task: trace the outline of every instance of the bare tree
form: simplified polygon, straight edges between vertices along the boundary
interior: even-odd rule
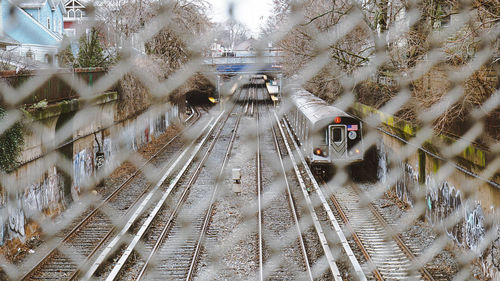
[[[326,64],[305,86],[318,95],[329,100],[334,100],[347,90],[357,93],[357,99],[379,107],[396,95],[400,87],[408,87],[413,98],[397,113],[402,117],[418,123],[418,110],[428,109],[445,98],[446,94],[456,86],[457,82],[452,82],[448,75],[456,69],[470,63],[481,50],[487,50],[491,55],[485,64],[459,84],[465,89],[463,99],[450,107],[434,122],[435,130],[440,132],[444,129],[451,130],[458,134],[465,132],[469,127],[462,125],[469,112],[483,103],[495,92],[499,84],[494,82],[498,73],[500,43],[498,38],[489,34],[494,34],[500,23],[500,1],[475,0],[471,1],[447,0],[427,0],[417,1],[397,0],[393,1],[381,0],[334,1],[322,0],[295,1],[291,0],[274,0],[275,14],[263,30],[263,34],[273,33],[292,14],[303,14],[303,20],[289,32],[278,45],[285,50],[284,68],[287,74],[292,75],[302,70],[303,66],[317,58],[319,54],[327,54],[331,63]],[[341,82],[344,76],[354,74],[356,70],[373,62],[377,54],[385,54],[388,58],[382,63],[368,80],[358,81],[353,85],[347,85]],[[403,78],[411,74],[415,67],[427,59],[427,54],[434,49],[446,53],[446,58],[419,78],[408,82]],[[327,46],[318,43],[318,38],[336,32],[336,28],[342,27],[346,19],[354,11],[361,13],[362,20],[340,39]],[[469,20],[455,33],[443,38],[441,34],[448,26],[452,26],[460,12],[469,15]],[[410,24],[407,14],[412,11],[418,11],[420,15],[415,24]],[[401,35],[394,32],[391,26],[409,26],[409,30]],[[490,135],[499,137],[499,132],[489,131]],[[499,118],[489,122],[500,122]],[[440,79],[444,82],[432,82]]]
[[[217,24],[216,27],[216,37],[221,45],[232,50],[237,45],[246,40],[250,38],[249,34],[250,32],[248,28],[243,24],[233,19],[228,19],[225,23]]]
[[[0,50],[0,71],[14,70],[17,72],[22,72],[31,70],[37,67],[39,63],[32,59],[26,57],[22,57],[16,54],[12,51],[8,51]]]

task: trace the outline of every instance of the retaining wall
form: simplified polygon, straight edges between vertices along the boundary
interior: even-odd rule
[[[28,131],[25,136],[25,148],[20,159],[21,165],[13,172],[3,179],[0,188],[0,213],[0,247],[7,241],[18,238],[23,242],[29,234],[27,230],[32,218],[42,219],[52,217],[60,213],[72,202],[78,200],[81,191],[84,186],[96,184],[95,178],[100,169],[109,167],[110,171],[120,164],[114,160],[114,153],[124,149],[137,150],[165,132],[171,124],[180,122],[178,105],[174,105],[150,110],[134,117],[115,123],[118,114],[116,93],[107,93],[93,100],[93,106],[88,106],[88,102],[77,101],[73,100],[51,105],[33,112],[26,113],[34,130]],[[67,141],[58,147],[50,147],[65,126],[72,134]],[[75,120],[71,124],[68,120]]]
[[[453,161],[449,162],[439,154],[439,144],[451,145],[455,141],[445,136],[436,136],[428,140],[418,149],[411,143],[416,134],[418,128],[412,124],[365,105],[356,103],[351,112],[366,121],[377,117],[381,122],[379,129],[381,136],[377,145],[379,160],[378,174],[381,182],[388,182],[387,176],[395,168],[400,176],[391,188],[401,201],[413,206],[418,202],[425,202],[425,218],[430,224],[440,225],[442,221],[453,216],[458,223],[446,229],[448,236],[460,246],[475,250],[483,239],[488,230],[496,232],[497,237],[481,257],[484,270],[494,279],[500,277],[499,273],[500,257],[498,251],[500,247],[500,228],[497,221],[493,226],[487,225],[486,214],[493,215],[500,205],[500,177],[498,173],[486,179],[479,176],[495,158],[485,150],[471,145],[467,146]],[[415,147],[415,152],[405,159],[401,160],[400,153],[406,145]],[[439,179],[438,172],[447,165],[452,166],[444,178]]]

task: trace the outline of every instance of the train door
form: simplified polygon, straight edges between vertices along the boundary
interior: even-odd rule
[[[331,125],[328,127],[329,137],[329,153],[331,160],[340,159],[345,159],[347,151],[346,126],[344,125]]]

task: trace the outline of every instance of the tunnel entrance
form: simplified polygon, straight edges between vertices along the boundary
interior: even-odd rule
[[[378,181],[378,176],[379,154],[375,145],[372,146],[365,150],[364,159],[363,161],[350,164],[348,168],[349,168],[349,172],[351,177],[354,182],[365,183],[374,183]]]
[[[185,94],[186,100],[189,105],[198,106],[214,105],[214,103],[210,101],[209,97],[210,98],[214,98],[213,93],[213,92],[197,90],[193,90],[191,91],[190,91]]]

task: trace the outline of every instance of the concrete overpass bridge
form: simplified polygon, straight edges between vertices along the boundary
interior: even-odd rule
[[[274,85],[280,85],[272,89],[278,88],[277,92],[273,94],[279,95],[281,92],[282,68],[283,51],[279,50],[269,50],[267,51],[260,52],[252,51],[242,51],[226,52],[215,54],[204,58],[204,69],[206,73],[216,74],[217,80],[217,91],[220,96],[221,83],[222,85],[224,82],[224,78],[238,75],[249,75],[262,74],[276,77]]]

